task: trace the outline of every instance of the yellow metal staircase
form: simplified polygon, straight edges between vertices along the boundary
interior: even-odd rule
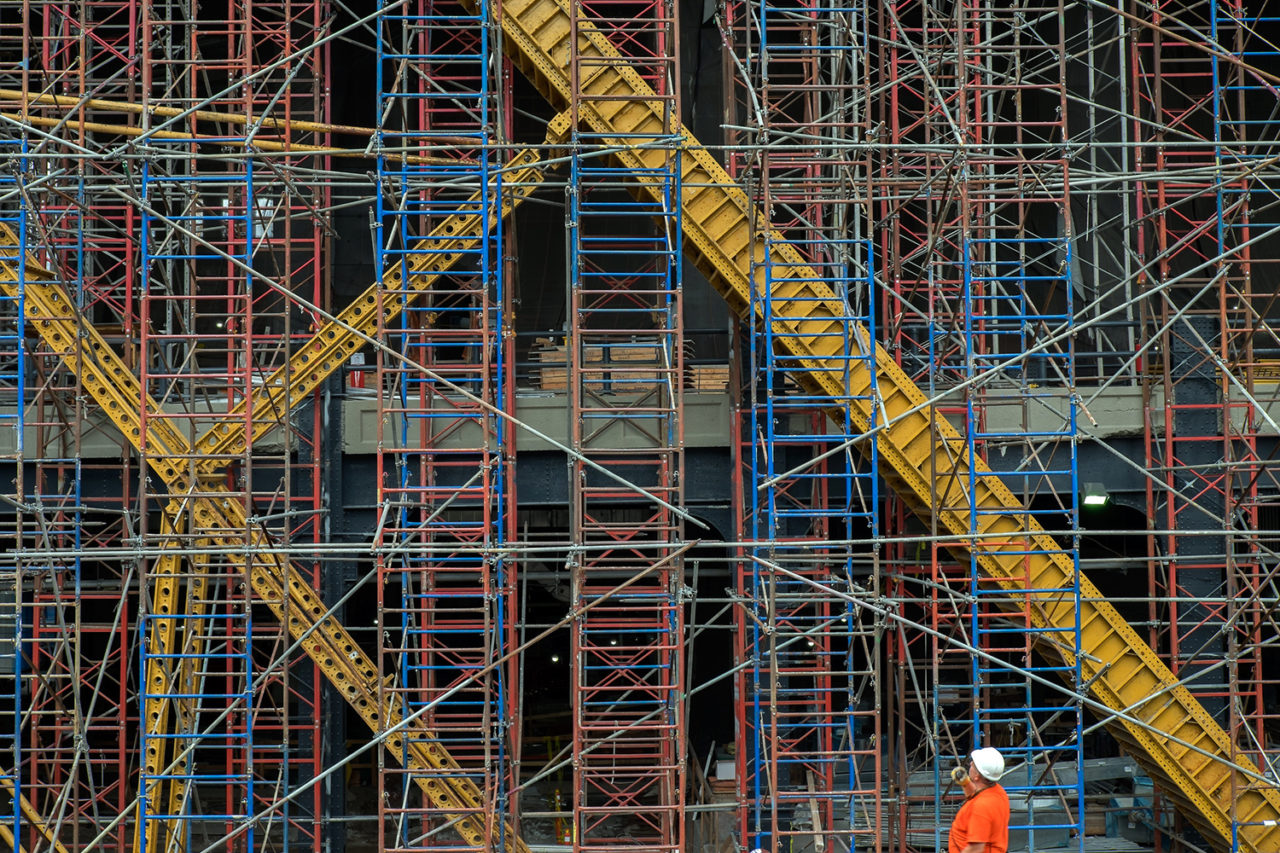
[[[685,127],[674,129],[682,160],[682,227],[690,257],[740,315],[750,311],[752,291],[763,289],[767,242],[772,266],[770,297],[780,342],[806,371],[807,383],[827,397],[848,400],[849,417],[859,429],[881,426],[877,446],[892,486],[919,514],[935,517],[962,549],[972,553],[990,581],[1014,593],[1038,628],[1072,628],[1077,618],[1073,597],[1028,591],[1072,589],[1075,566],[981,459],[970,459],[963,437],[931,408],[922,391],[895,365],[891,356],[859,329],[860,340],[847,348],[842,331],[848,311],[782,236],[771,232],[765,217]],[[1265,853],[1280,851],[1280,826],[1257,824],[1280,819],[1280,795],[1233,746],[1229,737],[1086,578],[1081,578],[1082,671],[1093,697],[1117,714],[1108,726],[1187,817],[1208,837],[1228,846],[1234,821],[1241,822],[1240,849]],[[576,108],[579,119],[617,146],[617,160],[640,175],[662,167],[663,149],[628,146],[622,137],[656,138],[669,131],[652,90],[599,31],[572,18],[566,0],[505,0],[500,6],[504,43],[513,60],[556,107],[566,106],[574,95],[568,65],[574,32],[577,56],[591,58],[591,73],[575,81],[581,92]],[[876,348],[874,382],[883,410],[873,418],[872,377],[863,360],[842,357],[849,349]],[[1071,652],[1050,641],[1050,631],[1039,642],[1046,654],[1073,662]],[[976,513],[977,536],[970,536],[971,515]]]

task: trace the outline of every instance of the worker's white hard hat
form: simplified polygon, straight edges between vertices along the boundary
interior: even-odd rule
[[[1005,763],[1003,757],[997,749],[990,747],[975,750],[971,753],[970,757],[979,774],[989,781],[996,782],[1003,776],[1005,769]]]

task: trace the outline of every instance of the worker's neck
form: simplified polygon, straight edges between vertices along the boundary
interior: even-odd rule
[[[984,779],[975,780],[971,778],[966,780],[963,787],[966,798],[971,798],[982,791],[990,787],[994,786],[994,783]]]

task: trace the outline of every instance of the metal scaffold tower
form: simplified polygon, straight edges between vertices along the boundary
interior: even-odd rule
[[[22,812],[19,806],[20,798],[26,795],[20,770],[24,743],[21,722],[25,709],[22,695],[23,661],[20,645],[24,615],[21,595],[26,586],[25,575],[42,573],[40,564],[29,565],[17,557],[32,524],[27,512],[19,511],[14,514],[10,554],[0,565],[0,587],[5,595],[0,611],[0,711],[3,715],[0,731],[3,742],[0,752],[5,767],[0,783],[11,795],[0,821],[0,834],[11,846],[22,833]],[[13,446],[5,448],[6,455],[18,463],[24,459],[26,429],[26,353],[22,345],[25,329],[23,296],[25,288],[27,247],[22,239],[0,249],[0,262],[7,286],[0,303],[6,321],[12,320],[11,330],[0,337],[3,348],[0,352],[0,389],[6,409],[1,424],[13,430]],[[25,140],[14,140],[3,147],[10,162],[17,165],[16,176],[0,178],[0,187],[10,192],[26,169]],[[26,234],[25,209],[19,207],[0,218],[11,233]],[[21,499],[28,497],[25,476],[14,483],[14,494]]]
[[[847,836],[857,844],[874,844],[881,833],[879,726],[880,648],[885,626],[874,604],[880,592],[877,550],[853,543],[873,541],[879,533],[881,489],[874,438],[863,445],[847,407],[876,399],[875,381],[859,395],[846,392],[851,373],[875,373],[876,356],[856,330],[876,328],[875,258],[865,206],[868,157],[846,151],[839,138],[866,130],[867,19],[865,6],[745,2],[725,8],[736,68],[733,124],[742,123],[730,167],[779,230],[761,233],[763,253],[753,259],[751,274],[763,281],[745,325],[747,373],[741,409],[742,539],[746,543],[736,591],[742,600],[737,619],[740,709],[739,768],[742,837],[749,848],[777,851],[813,844],[821,848]],[[795,356],[795,320],[810,315],[814,299],[775,299],[777,283],[797,278],[810,288],[839,294],[847,307],[824,334],[839,352],[824,369],[842,392],[814,389],[807,380],[812,368]]]
[[[567,75],[578,94],[567,110],[572,128],[566,204],[568,279],[566,338],[569,443],[576,456],[569,467],[570,547],[568,560],[574,608],[584,613],[574,621],[570,645],[573,748],[572,818],[568,840],[575,850],[683,850],[685,829],[684,608],[684,523],[678,508],[684,505],[683,413],[684,357],[680,209],[682,177],[674,142],[678,129],[675,4],[664,0],[638,3],[593,0],[570,7]],[[620,95],[593,82],[616,66],[613,57],[599,55],[583,37],[594,30],[616,47],[647,88],[642,100]],[[654,121],[618,136],[589,125],[585,114],[614,115],[630,111],[652,116]],[[615,160],[610,148],[654,148],[655,156],[641,166]],[[601,466],[624,479],[605,478]]]
[[[1258,149],[1260,110],[1269,110],[1275,91],[1240,65],[1217,60],[1215,144],[1220,162],[1231,164],[1240,177],[1218,188],[1218,206],[1225,218],[1218,230],[1221,254],[1236,257],[1219,297],[1223,320],[1219,353],[1223,394],[1239,402],[1233,407],[1224,457],[1231,475],[1224,491],[1226,638],[1227,680],[1230,692],[1229,725],[1239,749],[1261,767],[1275,768],[1274,745],[1280,726],[1280,710],[1274,701],[1279,676],[1270,665],[1269,647],[1276,626],[1268,600],[1274,572],[1274,538],[1261,532],[1270,529],[1276,508],[1274,492],[1275,475],[1262,448],[1274,420],[1258,403],[1273,391],[1266,387],[1274,377],[1268,370],[1280,343],[1268,314],[1275,292],[1265,284],[1275,268],[1275,255],[1254,247],[1256,237],[1275,232],[1280,221],[1274,208],[1272,187],[1256,171],[1267,155]],[[1215,28],[1231,55],[1251,65],[1274,67],[1280,56],[1280,46],[1258,34],[1280,23],[1278,16],[1242,3],[1230,3],[1216,9]],[[1236,834],[1251,828],[1237,824]]]
[[[25,335],[11,339],[6,355],[14,369],[15,394],[8,406],[14,417],[15,495],[20,502],[13,550],[68,551],[69,557],[15,559],[15,572],[6,582],[16,636],[29,640],[11,648],[13,686],[15,753],[4,769],[13,779],[9,791],[18,820],[12,838],[22,844],[37,839],[21,806],[24,801],[69,842],[85,839],[81,814],[116,814],[129,804],[125,782],[131,756],[114,735],[138,715],[126,691],[133,647],[125,638],[134,627],[136,603],[122,599],[119,586],[135,578],[128,569],[81,558],[80,552],[109,543],[123,531],[124,513],[88,484],[99,478],[120,482],[126,477],[124,465],[85,458],[83,447],[92,440],[93,427],[83,422],[88,407],[74,401],[78,379],[62,367],[57,351],[24,346]],[[130,258],[130,241],[111,233],[121,226],[122,205],[106,205],[96,214],[85,207],[98,179],[98,170],[74,155],[48,160],[48,147],[24,134],[9,136],[15,158],[8,160],[11,194],[22,200],[7,205],[24,252],[53,246],[82,311],[94,316],[103,304],[116,304],[128,291],[129,279],[118,281],[117,259]],[[103,48],[80,51],[86,31],[102,26],[102,39],[109,47],[125,37],[106,5],[83,21],[47,15],[35,17],[24,52],[28,66],[6,61],[5,81],[29,78],[31,68],[48,68],[53,78],[75,88],[80,63],[105,63]],[[21,312],[14,311],[15,331],[26,332]],[[14,245],[11,257],[20,263],[23,253]],[[34,202],[47,197],[52,202],[41,209]],[[22,714],[31,722],[19,731]]]
[[[265,114],[280,112],[301,123],[323,119],[320,86],[326,72],[324,51],[293,58],[294,46],[321,23],[315,3],[269,3],[202,8],[196,19],[182,6],[150,7],[143,38],[166,43],[164,58],[149,65],[155,94],[143,103],[184,111],[197,104],[229,118],[214,123],[191,116],[173,124],[189,134],[242,141],[248,151],[276,143],[273,155],[224,160],[202,156],[207,143],[160,135],[139,163],[141,208],[138,359],[141,465],[149,467],[176,451],[168,437],[182,435],[191,446],[205,433],[225,435],[258,423],[284,424],[281,412],[254,406],[254,390],[312,330],[315,317],[300,313],[292,297],[311,305],[320,302],[322,227],[297,213],[325,205],[325,190],[296,185],[288,176],[295,167],[316,165],[310,154],[290,155],[290,144],[311,141],[257,125]],[[206,495],[237,504],[244,520],[239,534],[248,542],[252,530],[290,553],[320,539],[319,412],[314,407],[295,416],[269,448],[263,444],[250,456],[246,445],[178,464],[195,467],[194,489],[183,496],[161,493],[142,481],[140,531],[173,552],[142,566],[141,634],[143,791],[136,838],[148,848],[189,848],[225,834],[246,850],[273,843],[313,850],[318,844],[319,791],[278,804],[281,794],[319,771],[319,680],[280,625],[256,612],[242,557],[206,554],[212,543],[191,499]],[[314,585],[316,568],[300,553],[295,568]],[[264,63],[271,72],[242,83]]]
[[[1280,517],[1276,211],[1280,17],[1244,0],[1184,4],[901,0],[884,4],[641,0],[30,0],[0,5],[0,708],[0,843],[17,851],[410,850],[588,851],[726,849],[775,853],[940,850],[958,803],[948,774],[973,747],[998,745],[1008,762],[1014,849],[1084,850],[1103,831],[1176,851],[1274,852],[1280,845],[1280,659],[1275,652]],[[708,724],[695,708],[718,689],[727,698]]]
[[[501,153],[488,134],[498,110],[487,7],[472,14],[454,2],[423,1],[386,7],[378,41],[378,264],[384,276],[374,295],[374,370],[355,384],[376,399],[378,517],[374,545],[380,673],[379,704],[396,717],[420,716],[426,729],[414,738],[422,748],[443,750],[456,761],[444,774],[473,786],[477,796],[462,812],[446,808],[419,785],[441,769],[416,766],[409,759],[410,740],[393,760],[374,757],[381,850],[459,849],[453,823],[465,815],[479,831],[463,840],[467,849],[490,850],[514,843],[503,817],[511,813],[519,728],[512,728],[516,669],[502,660],[514,644],[513,600],[516,561],[503,551],[513,532],[511,428],[497,414],[510,406],[513,376],[507,271],[502,262]],[[433,281],[432,268],[448,257],[449,276]],[[470,220],[470,228],[456,228],[459,218]],[[403,304],[395,315],[386,306]]]
[[[988,510],[973,511],[958,539],[937,538],[905,559],[901,594],[924,597],[932,633],[900,648],[909,662],[930,661],[930,674],[911,685],[927,736],[915,767],[933,771],[905,779],[910,796],[929,798],[959,757],[978,746],[998,745],[1014,768],[1004,780],[1014,808],[1011,831],[1031,846],[1057,846],[1083,839],[1081,623],[1069,615],[1078,610],[1081,592],[1075,554],[1077,499],[1074,315],[1065,124],[1062,7],[1038,4],[994,5],[977,2],[957,6],[954,15],[929,3],[891,4],[880,12],[889,37],[880,59],[887,86],[879,104],[889,142],[872,190],[881,213],[879,236],[894,294],[885,321],[904,369],[921,375],[931,391],[960,386],[936,412],[962,429],[964,448],[939,444],[934,453],[986,459],[994,471],[970,473],[945,499],[940,485],[934,506],[963,512],[998,482],[1008,487],[1024,507],[1019,517],[1054,531],[1058,543],[1021,535],[1000,541],[1017,559],[1015,590],[985,586],[977,548],[957,563],[955,545],[989,535]],[[1038,596],[1070,605],[1060,622],[1036,625],[1033,602]],[[958,802],[934,801],[929,825],[945,827]],[[1050,558],[1071,569],[1061,576],[1038,577],[1034,564]],[[1059,651],[1046,660],[1033,652],[1035,643]],[[909,811],[904,836],[920,833]],[[934,515],[929,534],[943,533]],[[948,464],[935,456],[934,470]],[[918,710],[902,708],[909,720]]]
[[[1146,220],[1136,237],[1148,280],[1161,285],[1162,297],[1146,305],[1143,326],[1150,353],[1147,372],[1160,378],[1148,388],[1146,430],[1149,505],[1158,510],[1162,535],[1151,537],[1148,575],[1153,642],[1169,657],[1170,666],[1233,733],[1235,747],[1265,768],[1274,761],[1266,746],[1274,736],[1260,700],[1268,693],[1261,605],[1269,579],[1270,546],[1259,534],[1269,520],[1261,509],[1270,479],[1263,449],[1271,420],[1265,401],[1271,394],[1270,364],[1276,340],[1267,317],[1272,295],[1258,291],[1259,282],[1269,280],[1269,257],[1257,244],[1273,229],[1269,186],[1257,167],[1266,156],[1258,147],[1259,112],[1275,102],[1274,87],[1243,64],[1269,66],[1277,48],[1261,32],[1271,19],[1238,3],[1215,3],[1194,16],[1180,15],[1132,44],[1133,75],[1148,93],[1140,102],[1134,134],[1160,142],[1154,157],[1135,164],[1154,177],[1137,197],[1138,215]],[[1186,36],[1207,29],[1228,53],[1214,56],[1198,49]],[[1167,814],[1160,827],[1172,827]]]

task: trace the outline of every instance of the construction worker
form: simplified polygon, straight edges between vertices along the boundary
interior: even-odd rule
[[[989,746],[972,752],[967,767],[956,767],[951,776],[964,787],[965,800],[951,826],[948,842],[948,853],[1007,853],[1009,833],[1010,808],[1008,795],[998,783],[1005,770],[1004,760],[999,751]]]

